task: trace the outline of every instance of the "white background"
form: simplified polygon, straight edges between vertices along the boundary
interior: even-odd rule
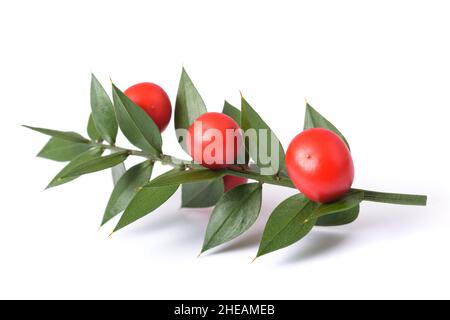
[[[0,2],[0,133],[1,141],[0,298],[295,298],[450,298],[450,245],[448,112],[450,105],[450,9],[448,1],[167,1],[16,1]],[[110,172],[103,172],[80,178],[75,182],[43,192],[44,187],[62,165],[34,157],[48,138],[18,126],[24,124],[84,132],[89,110],[89,80],[93,71],[106,86],[110,77],[123,89],[136,82],[151,81],[164,87],[174,103],[181,69],[183,63],[212,111],[220,111],[225,98],[238,105],[240,90],[275,131],[285,146],[302,128],[305,97],[343,132],[351,143],[356,170],[355,186],[374,190],[429,194],[428,207],[407,207],[370,203],[363,204],[361,218],[354,224],[330,229],[316,228],[306,239],[287,249],[271,254],[252,263],[264,223],[272,209],[294,191],[273,187],[265,188],[263,211],[258,224],[238,240],[197,259],[210,210],[179,210],[179,194],[156,212],[108,239],[113,223],[97,231],[103,210],[112,188]],[[171,125],[164,133],[165,152],[182,155]]]

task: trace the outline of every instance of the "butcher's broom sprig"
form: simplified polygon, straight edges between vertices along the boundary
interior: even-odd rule
[[[97,79],[92,75],[91,92],[91,113],[87,127],[88,138],[77,133],[25,126],[30,129],[52,137],[39,153],[39,157],[68,163],[49,183],[48,188],[61,185],[86,174],[112,168],[115,185],[103,215],[101,226],[116,216],[122,213],[113,233],[154,211],[174,195],[178,188],[182,187],[182,206],[190,208],[214,207],[208,224],[201,253],[238,237],[250,228],[258,218],[261,209],[263,185],[268,184],[291,188],[295,188],[283,167],[272,175],[262,175],[257,164],[240,165],[221,170],[209,170],[189,160],[179,159],[164,153],[160,131],[150,117],[112,83],[112,101]],[[285,200],[276,207],[269,218],[262,236],[257,257],[288,246],[298,241],[308,234],[314,226],[337,226],[351,223],[358,218],[361,202],[367,201],[406,205],[426,206],[427,196],[379,192],[352,188],[346,195],[332,203],[322,204],[311,201],[299,193]],[[175,129],[187,129],[201,114],[208,112],[203,100],[183,68],[175,105]],[[274,132],[242,96],[241,111],[225,101],[223,112],[234,119],[244,129],[267,129],[269,134]],[[307,103],[304,129],[321,127],[332,131],[348,142],[339,130]],[[223,179],[225,175],[247,178],[253,182],[238,186],[225,193]],[[173,167],[170,171],[152,179],[152,171],[155,161]],[[115,144],[119,127],[122,133],[137,149],[122,148]],[[123,163],[130,157],[142,157],[142,162],[126,170]],[[280,143],[281,160],[285,153]]]

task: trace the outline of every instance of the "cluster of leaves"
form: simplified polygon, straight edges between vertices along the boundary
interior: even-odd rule
[[[123,212],[114,230],[119,230],[152,212],[164,203],[182,186],[182,207],[194,208],[214,206],[207,228],[202,251],[206,251],[240,236],[254,224],[260,213],[264,182],[293,188],[284,166],[285,153],[277,138],[279,157],[282,165],[278,168],[264,168],[273,170],[273,176],[263,176],[258,173],[265,163],[249,164],[248,169],[211,171],[188,161],[178,164],[162,151],[162,139],[158,128],[149,116],[112,83],[112,100],[96,78],[92,75],[91,90],[91,113],[87,127],[88,139],[77,133],[31,127],[27,127],[52,137],[37,156],[57,161],[69,162],[52,180],[47,187],[54,187],[73,180],[85,174],[112,168],[115,185],[103,215],[102,225]],[[359,216],[359,204],[364,200],[404,204],[424,205],[427,199],[423,196],[390,194],[353,189],[335,203],[321,204],[310,201],[301,194],[297,194],[283,201],[273,212],[267,222],[257,255],[257,257],[293,244],[309,233],[314,226],[333,226],[351,223]],[[206,105],[185,70],[183,69],[178,90],[175,108],[175,129],[188,128],[199,116],[207,111]],[[267,124],[242,96],[240,110],[225,101],[223,112],[239,123],[243,130],[254,129],[264,129],[273,133]],[[322,127],[335,132],[348,144],[346,139],[338,129],[307,103],[304,128]],[[246,177],[256,181],[236,187],[225,193],[222,177],[227,174]],[[140,150],[133,150],[117,147],[115,143],[119,128],[123,135]],[[155,161],[173,165],[173,169],[151,180]],[[130,156],[145,157],[144,161],[126,170],[123,162]],[[248,158],[259,159],[256,154],[262,141],[258,141],[256,150],[247,149]],[[180,145],[185,149],[185,142],[179,137]],[[269,144],[266,150],[272,150]],[[111,151],[104,156],[106,150]]]

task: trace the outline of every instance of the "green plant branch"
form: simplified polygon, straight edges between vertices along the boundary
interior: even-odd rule
[[[199,169],[204,167],[190,160],[186,160],[164,154],[159,157],[155,157],[142,151],[120,147],[114,145],[110,145],[97,142],[91,140],[90,145],[119,152],[127,152],[131,155],[143,157],[156,162],[160,162],[164,165],[168,165],[177,168],[182,168]],[[257,181],[264,184],[269,184],[291,188],[296,188],[288,176],[278,175],[273,176],[269,175],[262,175],[251,166],[233,166],[224,170],[224,174],[229,175],[246,178]],[[427,197],[423,195],[404,194],[380,192],[368,190],[356,189],[351,190],[363,191],[364,195],[363,199],[366,201],[405,205],[417,205],[422,206],[426,205]]]

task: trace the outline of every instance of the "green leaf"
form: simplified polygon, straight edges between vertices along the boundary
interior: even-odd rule
[[[110,168],[119,164],[126,160],[129,155],[128,151],[123,151],[108,155],[103,157],[99,157],[92,159],[88,159],[87,161],[79,163],[78,165],[73,167],[65,173],[62,177],[63,178],[71,177],[76,176],[81,176],[81,175],[95,172]]]
[[[266,174],[275,174],[285,170],[285,155],[284,150],[279,140],[268,126],[253,108],[249,104],[242,96],[241,119],[241,126],[245,133],[250,129],[255,129],[257,134],[256,137],[257,144],[256,148],[252,147],[250,143],[249,153],[253,160],[255,160],[260,169],[268,170]],[[260,140],[260,130],[266,130],[267,136],[265,147],[262,143],[264,142]],[[267,158],[262,158],[260,150],[263,147],[267,152]],[[274,140],[274,144],[277,148],[272,151],[271,135]],[[278,161],[273,161],[273,157],[278,150]],[[272,163],[268,164],[270,158]],[[266,154],[264,151],[262,155]],[[246,145],[248,147],[247,142]]]
[[[182,187],[182,207],[187,208],[204,208],[214,206],[223,194],[224,192],[224,185],[222,177],[214,180],[183,184]]]
[[[160,187],[151,187],[149,183],[137,193],[128,206],[125,211],[114,230],[114,232],[119,230],[141,218],[145,216],[158,208],[163,204],[175,193],[179,186],[180,185],[172,185]],[[157,178],[161,178],[166,175],[170,175],[179,170],[180,169],[174,169]]]
[[[95,76],[92,74],[91,86],[90,99],[91,103],[92,115],[95,125],[101,137],[110,144],[114,144],[115,142],[118,130],[118,126],[114,111],[113,105],[107,93],[102,86]]]
[[[66,132],[55,130],[43,128],[27,126],[28,125],[23,125],[23,127],[39,132],[43,134],[51,136],[57,138],[74,142],[83,143],[89,143],[90,141],[79,134],[74,132]]]
[[[160,156],[162,148],[162,140],[160,132],[157,126],[144,110],[135,104],[121,91],[113,84],[113,97],[116,114],[121,130],[130,142],[144,151],[156,157]]]
[[[72,160],[76,157],[90,148],[89,144],[70,141],[52,137],[48,142],[38,154],[38,157],[44,158],[56,161],[61,161],[63,162]]]
[[[241,111],[226,101],[225,101],[222,113],[223,113],[227,115],[237,122],[240,127],[241,125]]]
[[[315,210],[314,215],[316,218],[327,215],[349,210],[359,205],[363,201],[364,197],[364,191],[352,189],[345,195],[341,198],[331,203],[322,204]]]
[[[177,171],[172,171],[164,175],[159,176],[150,182],[149,186],[156,187],[160,186],[179,185],[187,183],[191,183],[196,182],[214,180],[223,177],[224,172],[220,171],[215,171],[207,169],[195,169],[197,170]]]
[[[340,212],[319,217],[317,220],[316,225],[319,226],[337,226],[349,224],[353,222],[358,218],[359,214],[360,207],[359,205],[350,209]]]
[[[227,102],[226,100],[223,109],[223,113],[229,116],[238,123],[238,124],[241,128],[241,111]],[[250,159],[250,157],[247,150],[248,148],[248,143],[246,143],[245,158],[245,163],[248,164]]]
[[[149,161],[146,161],[134,166],[124,173],[115,186],[109,200],[103,216],[102,225],[127,208],[127,207],[133,198],[143,185],[147,183],[150,179],[153,167],[153,163]]]
[[[126,171],[126,169],[124,163],[121,163],[111,168],[112,176],[114,185],[118,184],[117,183]]]
[[[75,158],[62,169],[53,179],[49,184],[47,188],[58,186],[78,178],[77,176],[66,177],[67,173],[71,171],[80,164],[90,160],[98,158],[103,153],[103,149],[99,148],[93,148],[86,151]]]
[[[306,102],[306,107],[304,125],[304,130],[312,128],[322,128],[327,129],[333,132],[339,136],[346,144],[349,148],[350,148],[348,143],[346,139],[340,131],[329,121],[318,112],[311,106],[307,103]]]
[[[214,209],[208,224],[203,246],[202,251],[203,252],[229,241],[239,236],[249,229],[255,222],[260,212],[262,200],[262,186],[258,183],[239,185],[223,195]]]
[[[284,248],[297,242],[310,232],[316,222],[316,218],[314,218],[314,212],[319,205],[319,204],[309,200],[299,193],[282,202],[272,213],[266,225],[262,238],[258,252],[257,257],[261,256],[274,251]]]
[[[179,85],[175,107],[175,117],[174,121],[175,125],[175,129],[188,129],[189,127],[198,117],[207,112],[206,106],[204,102],[184,68],[183,67]],[[184,150],[187,151],[185,141],[182,141],[182,136],[177,133],[177,138]]]
[[[94,141],[101,141],[102,139],[96,127],[93,119],[92,114],[90,114],[87,127],[87,132],[89,137]]]

